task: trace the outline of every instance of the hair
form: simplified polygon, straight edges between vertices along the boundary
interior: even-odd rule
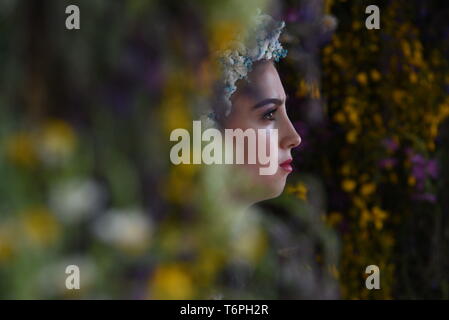
[[[224,86],[219,83],[217,83],[215,87],[213,98],[213,104],[212,110],[214,115],[214,119],[219,128],[224,128],[224,124],[227,117],[225,113],[226,107],[226,103],[223,98],[224,94]],[[267,63],[271,63],[278,71],[276,64],[272,59],[263,59],[253,63],[252,68],[249,72],[247,77],[237,80],[236,85],[237,89],[236,90],[231,97],[231,104],[232,102],[232,97],[236,94],[246,94],[251,95],[252,89],[251,82],[249,79],[249,75],[259,66]]]

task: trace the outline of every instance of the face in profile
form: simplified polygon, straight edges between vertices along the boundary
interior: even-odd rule
[[[224,128],[245,130],[250,128],[255,129],[278,129],[277,141],[272,141],[277,148],[277,171],[272,175],[261,175],[259,168],[265,166],[259,163],[236,165],[236,170],[245,175],[249,186],[241,196],[252,203],[280,196],[285,186],[287,176],[293,170],[290,164],[292,160],[291,149],[299,145],[301,140],[288,117],[286,110],[286,95],[278,73],[272,62],[266,60],[255,63],[252,70],[248,75],[248,79],[239,81],[236,92],[231,97],[232,106],[231,113],[225,119],[222,124]],[[269,135],[267,142],[275,138]]]

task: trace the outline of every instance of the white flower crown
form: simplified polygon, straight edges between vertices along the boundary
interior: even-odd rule
[[[232,95],[237,89],[236,83],[239,79],[246,78],[251,69],[254,62],[262,60],[273,60],[277,62],[287,55],[287,50],[283,48],[279,40],[280,35],[286,24],[282,21],[277,21],[268,15],[262,13],[258,10],[251,27],[245,34],[240,34],[238,38],[232,42],[233,49],[227,50],[218,54],[219,59],[222,69],[222,78],[224,89],[224,104],[226,108],[225,115],[228,116],[231,111],[232,105],[230,99]],[[208,115],[212,120],[216,120],[215,113],[213,112]]]

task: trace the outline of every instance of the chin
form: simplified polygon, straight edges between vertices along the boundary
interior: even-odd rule
[[[247,177],[246,183],[244,183],[243,193],[245,198],[250,202],[254,204],[263,201],[275,198],[279,196],[283,193],[286,183],[287,175],[283,172],[279,170],[273,175],[259,175],[259,167],[252,165],[247,165],[239,167],[239,175],[242,174]]]
[[[261,190],[260,198],[258,202],[275,198],[279,197],[283,192],[285,187],[286,181],[287,180],[283,177],[279,177],[278,175],[274,175],[265,181],[260,181],[261,185],[263,186],[263,190]],[[261,179],[264,180],[266,179]]]

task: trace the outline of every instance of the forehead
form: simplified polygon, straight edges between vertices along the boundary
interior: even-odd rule
[[[257,100],[269,98],[279,98],[281,99],[285,97],[285,92],[278,73],[275,67],[271,61],[262,61],[264,62],[259,62],[254,65],[252,71],[248,75],[248,80],[240,80],[237,86],[236,95],[244,95]]]

